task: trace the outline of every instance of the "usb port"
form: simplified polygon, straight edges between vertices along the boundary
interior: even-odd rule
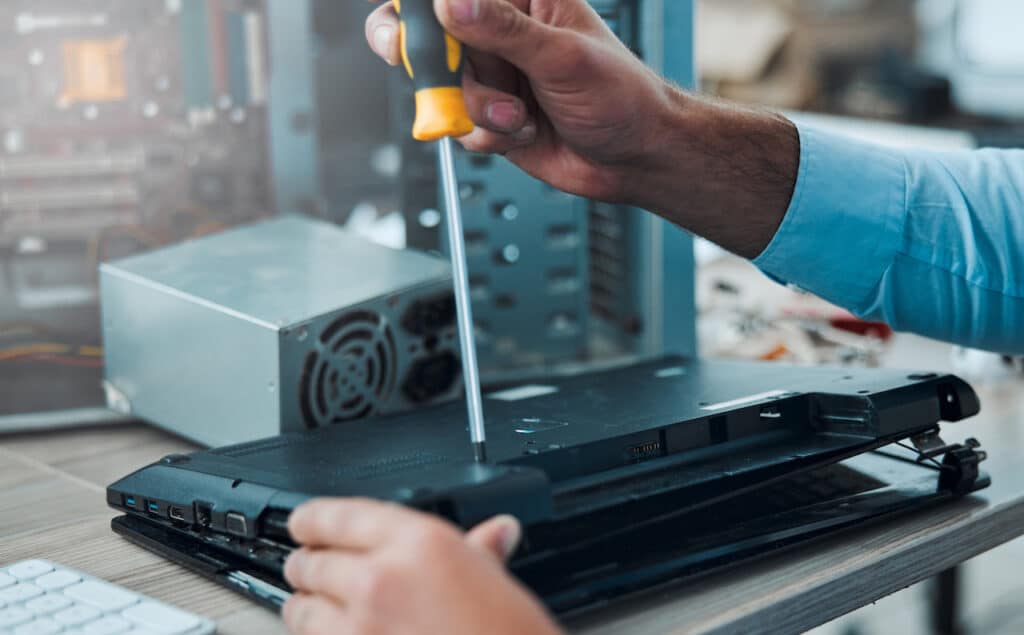
[[[133,508],[136,506],[136,501],[135,497],[131,496],[125,496],[124,501],[125,506]]]
[[[159,507],[158,503],[152,502],[151,501],[147,503],[147,508],[150,513],[155,513],[153,514],[159,513]]]
[[[174,506],[170,506],[168,509],[168,515],[170,519],[184,522],[185,520],[184,512],[182,508]]]

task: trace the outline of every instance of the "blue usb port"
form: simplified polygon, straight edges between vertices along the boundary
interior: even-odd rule
[[[159,511],[159,506],[157,503],[153,502],[148,502],[147,506],[148,510],[152,513],[158,513]]]
[[[136,504],[136,499],[132,496],[126,496],[124,499],[125,506],[134,508]]]

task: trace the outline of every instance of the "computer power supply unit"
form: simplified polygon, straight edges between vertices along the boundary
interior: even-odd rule
[[[449,266],[445,260],[415,251],[386,249],[324,222],[293,216],[266,221],[103,265],[99,270],[108,404],[198,442],[215,446],[399,411],[459,395],[460,367]]]

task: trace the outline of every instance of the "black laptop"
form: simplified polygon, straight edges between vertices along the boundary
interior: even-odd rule
[[[557,614],[572,614],[631,594],[714,571],[851,527],[947,501],[985,487],[990,481],[977,467],[984,456],[974,441],[948,446],[938,437],[938,423],[972,417],[980,408],[969,385],[950,375],[892,371],[808,368],[736,362],[703,362],[666,358],[637,365],[492,392],[484,398],[490,464],[473,463],[462,402],[382,419],[357,422],[187,455],[171,455],[110,485],[107,503],[125,513],[112,521],[115,532],[273,608],[282,604],[290,590],[282,578],[282,563],[294,546],[285,527],[290,510],[316,496],[368,496],[397,502],[441,516],[465,528],[498,513],[512,513],[525,524],[525,540],[509,566]]]

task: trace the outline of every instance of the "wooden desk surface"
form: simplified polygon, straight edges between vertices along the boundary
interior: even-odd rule
[[[946,441],[978,436],[991,457],[984,467],[993,475],[994,485],[983,493],[930,513],[920,514],[855,532],[690,584],[621,604],[570,624],[576,632],[657,634],[688,633],[801,632],[924,579],[1024,533],[1024,480],[1020,479],[1019,457],[1024,457],[1024,396],[1017,383],[981,390],[985,413],[969,423],[946,426]],[[42,556],[213,618],[222,634],[278,634],[284,630],[276,615],[116,537],[108,527],[112,514],[104,503],[104,486],[123,475],[166,454],[192,449],[187,443],[149,427],[134,425],[0,437],[0,564]]]

